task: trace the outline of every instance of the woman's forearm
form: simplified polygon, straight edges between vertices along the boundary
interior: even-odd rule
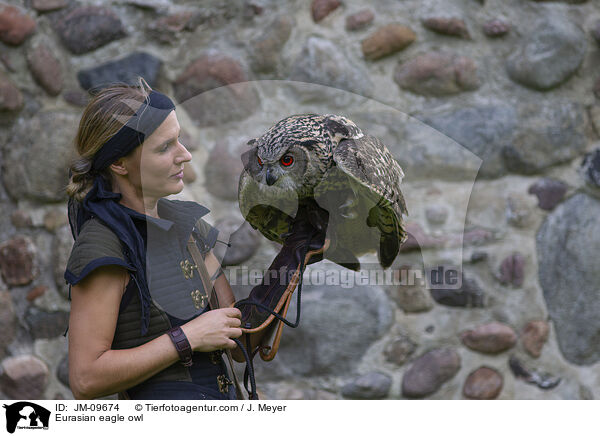
[[[101,354],[79,374],[73,374],[72,387],[74,395],[77,399],[92,399],[117,393],[137,385],[164,369],[179,361],[179,356],[176,350],[167,334],[164,334],[142,345],[134,348],[116,350],[110,349]]]

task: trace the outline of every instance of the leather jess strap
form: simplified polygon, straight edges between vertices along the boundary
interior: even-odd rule
[[[212,309],[216,309],[220,307],[216,291],[213,286],[205,263],[192,234],[189,238],[187,245],[187,247],[197,267],[204,289],[204,291],[207,295],[209,300],[209,304]],[[229,366],[229,368],[234,380],[234,384],[236,391],[236,395],[238,399],[244,399],[244,396],[241,387],[234,370],[233,358],[229,349],[226,349],[225,352]]]

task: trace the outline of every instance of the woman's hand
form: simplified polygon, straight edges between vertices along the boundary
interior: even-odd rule
[[[242,335],[241,324],[241,313],[239,309],[235,308],[222,308],[209,311],[188,322],[181,327],[187,337],[193,351],[208,352],[226,348],[233,349],[237,345],[231,338],[238,338]]]

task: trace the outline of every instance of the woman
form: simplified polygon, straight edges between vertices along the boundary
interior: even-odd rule
[[[75,142],[79,157],[71,166],[67,192],[69,196],[69,219],[75,242],[64,276],[70,286],[71,308],[69,326],[69,384],[76,399],[91,399],[118,393],[120,398],[143,399],[234,399],[235,392],[220,351],[236,348],[233,339],[241,337],[240,310],[230,307],[234,301],[230,286],[211,249],[217,241],[218,231],[200,217],[209,211],[195,202],[168,200],[163,197],[183,191],[183,163],[191,161],[191,154],[179,140],[180,128],[173,104],[168,97],[151,89],[141,77],[138,86],[116,85],[103,89],[94,96],[83,112]],[[183,267],[194,264],[186,246],[190,233],[194,234],[205,259],[221,308],[212,309],[197,298],[205,292],[198,274]],[[163,309],[171,303],[168,292],[181,289],[193,297],[168,312]],[[155,256],[146,252],[153,231],[152,241],[164,241]]]

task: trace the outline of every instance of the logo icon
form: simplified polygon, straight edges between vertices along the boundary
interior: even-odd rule
[[[48,429],[50,414],[51,412],[43,407],[31,402],[22,401],[7,405],[2,405],[6,410],[6,428],[9,433],[14,433],[16,428],[23,429]]]

